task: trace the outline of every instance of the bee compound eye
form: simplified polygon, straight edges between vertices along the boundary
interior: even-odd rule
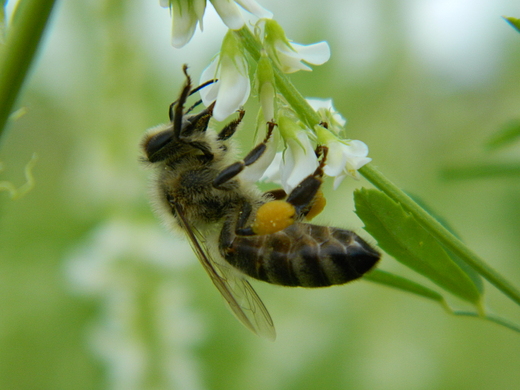
[[[147,156],[150,161],[153,162],[160,160],[160,158],[157,154],[167,145],[172,141],[173,132],[170,130],[166,130],[153,135],[145,145],[144,149]]]

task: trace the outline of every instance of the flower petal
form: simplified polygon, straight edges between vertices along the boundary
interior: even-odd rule
[[[253,0],[236,0],[236,4],[237,3],[248,12],[253,14],[259,18],[268,18],[268,19],[272,18],[273,14],[268,10],[264,8],[255,1]]]
[[[320,65],[326,62],[330,59],[330,48],[327,42],[323,41],[314,44],[306,45],[291,42],[291,46],[297,51],[301,59],[311,64],[316,65]]]
[[[324,168],[324,173],[329,176],[334,177],[340,174],[345,168],[347,161],[348,156],[343,147],[347,146],[340,142],[333,142],[327,145],[329,149],[327,157],[326,164]]]
[[[266,172],[271,166],[277,154],[276,149],[277,151],[278,137],[275,136],[278,133],[274,133],[268,141],[266,149],[259,159],[249,166],[241,173],[241,177],[251,182],[257,182],[260,178],[264,177]],[[279,162],[275,169],[279,172]]]
[[[344,179],[345,179],[347,175],[343,173],[339,175],[334,178],[333,187],[334,190],[336,190]]]
[[[173,21],[172,19],[172,36],[171,43],[173,47],[180,48],[190,41],[193,35],[199,19],[198,16],[193,9],[181,9],[179,1],[172,4]]]
[[[210,0],[220,17],[229,29],[235,30],[239,29],[243,27],[245,23],[241,13],[238,7],[234,1],[228,0]]]
[[[234,60],[226,56],[221,59],[220,68],[219,87],[217,99],[213,113],[213,117],[218,121],[222,121],[242,106],[248,99],[250,92],[250,84],[247,69],[247,65],[242,57],[237,56]]]
[[[368,147],[364,142],[357,140],[351,140],[347,142],[347,144],[349,153],[354,156],[365,157],[368,155]]]
[[[282,183],[283,187],[286,192],[289,193],[305,178],[314,172],[318,165],[318,163],[314,150],[306,133],[302,131],[297,134],[298,140],[292,139],[287,139],[287,148],[283,156],[282,169],[281,167]]]
[[[271,163],[264,172],[260,180],[261,181],[276,183],[281,185],[281,172],[280,168],[282,163],[282,152],[275,153],[275,155]]]
[[[218,93],[220,84],[218,81],[200,90],[199,93],[203,102],[206,107],[216,100]],[[219,61],[219,56],[216,57],[204,70],[201,75],[200,80],[200,85],[210,80],[218,78],[217,73],[217,69]]]
[[[329,128],[333,125],[337,125],[341,128],[345,126],[346,120],[342,115],[337,112],[332,103],[332,99],[307,98],[306,97],[307,102],[311,105],[311,107],[320,114],[320,110],[324,110],[329,113],[326,115],[322,115],[322,119],[329,122],[329,118],[327,116],[331,117],[335,123],[329,123]]]
[[[301,62],[301,58],[297,52],[290,50],[283,42],[279,41],[275,43],[276,49],[276,56],[278,60],[281,71],[285,73],[293,73],[299,70],[311,71],[312,69],[306,65]]]

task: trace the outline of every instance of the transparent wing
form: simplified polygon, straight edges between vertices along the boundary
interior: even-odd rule
[[[189,223],[186,218],[180,205],[172,202],[179,220],[189,239],[191,245],[199,260],[215,285],[225,299],[233,313],[248,329],[261,336],[271,340],[275,340],[276,334],[273,322],[266,308],[253,288],[245,278],[230,266],[223,265],[214,261],[206,247],[204,239],[200,235]]]

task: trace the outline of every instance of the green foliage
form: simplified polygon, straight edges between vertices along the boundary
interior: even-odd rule
[[[514,28],[519,32],[520,32],[520,19],[512,17],[504,17],[505,20]]]
[[[490,137],[486,143],[487,149],[492,150],[502,148],[510,145],[516,141],[520,138],[520,120],[516,119],[518,120],[511,121],[505,125]]]
[[[0,192],[0,290],[2,313],[0,324],[0,389],[61,389],[136,388],[139,375],[148,370],[149,377],[176,381],[172,387],[153,385],[164,389],[314,389],[318,388],[401,389],[515,390],[520,382],[518,334],[461,317],[484,318],[519,332],[518,325],[494,314],[454,310],[447,306],[442,289],[376,269],[359,282],[335,288],[315,290],[290,289],[254,284],[278,325],[279,341],[267,344],[251,335],[226,312],[219,297],[188,250],[184,254],[172,234],[163,231],[151,213],[146,196],[146,177],[137,164],[137,145],[145,129],[166,120],[167,105],[178,95],[181,64],[188,62],[195,77],[215,52],[214,46],[194,47],[174,52],[165,33],[162,40],[148,34],[164,23],[140,24],[150,15],[142,9],[158,8],[158,2],[114,1],[106,2],[63,2],[40,60],[21,102],[29,110],[28,115],[10,124],[12,131],[4,133],[0,159],[9,169],[2,173],[2,181],[18,184],[33,150],[41,157],[34,173],[38,186],[19,201],[13,202]],[[436,174],[445,156],[455,156],[462,165],[475,160],[470,141],[512,114],[506,110],[518,107],[518,54],[492,38],[479,42],[479,46],[494,45],[503,60],[491,78],[464,87],[448,81],[416,58],[397,11],[386,5],[376,13],[389,16],[366,36],[369,55],[372,42],[380,49],[356,64],[350,60],[361,59],[344,38],[349,34],[334,34],[326,28],[337,28],[320,5],[320,13],[289,19],[292,37],[310,42],[330,38],[332,47],[345,48],[344,56],[336,51],[324,70],[290,77],[304,96],[333,96],[337,106],[349,118],[348,135],[368,142],[374,164],[391,173],[400,184],[435,204],[478,253],[518,284],[518,188],[510,179],[487,182],[439,182]],[[348,181],[327,196],[336,226],[355,228],[349,205],[355,181]],[[497,291],[490,291],[495,308],[518,320],[518,306],[500,303]],[[293,97],[297,91],[276,72],[275,77],[292,105],[301,102]],[[446,319],[428,302],[434,302],[460,318]],[[117,261],[114,253],[128,252],[132,261]],[[407,227],[410,210],[395,212]],[[102,229],[120,216],[125,216],[116,229]],[[312,125],[316,120],[314,111],[306,111],[306,122]],[[130,330],[134,324],[144,331],[138,335]],[[460,257],[443,248],[455,263]],[[489,9],[486,23],[497,18]],[[77,262],[83,250],[92,255]],[[413,300],[398,289],[422,298]],[[388,202],[375,201],[379,210]],[[511,33],[513,44],[519,36]],[[144,267],[131,267],[133,261]],[[167,58],[156,53],[173,54]]]
[[[354,195],[356,207],[356,212],[365,224],[365,229],[377,240],[380,247],[400,262],[429,279],[441,287],[461,298],[477,306],[481,303],[481,293],[473,281],[450,257],[440,244],[408,213],[402,207],[379,190],[361,189],[355,191]]]

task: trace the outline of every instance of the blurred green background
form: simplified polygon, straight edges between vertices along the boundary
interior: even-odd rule
[[[292,289],[253,283],[274,318],[279,338],[274,344],[252,335],[232,317],[185,242],[166,231],[151,212],[147,198],[148,172],[138,162],[140,139],[147,128],[167,121],[167,106],[176,98],[182,81],[181,64],[188,63],[195,80],[217,50],[226,28],[210,9],[204,20],[205,31],[180,51],[169,46],[171,23],[168,10],[159,7],[158,1],[115,1],[59,2],[31,76],[17,105],[28,112],[13,123],[1,145],[0,159],[6,167],[0,178],[22,185],[24,167],[35,151],[40,157],[34,171],[37,187],[16,202],[0,192],[0,389],[380,389],[384,390],[431,389],[518,389],[520,385],[520,335],[499,326],[474,319],[448,316],[438,306],[417,297],[364,281],[345,286],[316,290]],[[417,196],[450,223],[467,244],[516,285],[520,287],[520,179],[515,176],[443,181],[441,171],[449,167],[488,162],[520,163],[519,144],[491,153],[482,146],[488,138],[511,120],[520,118],[520,36],[500,16],[520,16],[520,5],[515,0],[393,1],[336,1],[314,2],[263,0],[292,39],[305,44],[327,39],[333,51],[331,60],[311,73],[292,74],[291,79],[306,97],[333,98],[337,109],[348,119],[348,136],[368,143],[374,164],[402,188]],[[336,192],[326,183],[329,205],[317,222],[354,229],[367,237],[353,211],[352,190],[369,183],[346,180]],[[487,305],[495,312],[520,323],[520,309],[487,284]],[[384,256],[380,268],[415,278],[390,258]],[[247,122],[242,132],[243,151],[251,148]]]

